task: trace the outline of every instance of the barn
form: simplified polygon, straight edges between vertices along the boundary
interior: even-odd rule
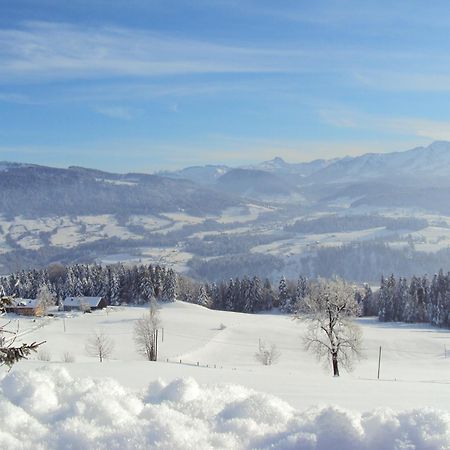
[[[13,298],[11,304],[5,307],[7,313],[14,313],[19,315],[32,316],[41,316],[43,313],[43,308],[36,299]]]
[[[106,300],[102,297],[95,297],[79,296],[77,297],[66,297],[63,302],[64,311],[74,311],[72,310],[81,311],[92,311],[105,308],[107,304]]]

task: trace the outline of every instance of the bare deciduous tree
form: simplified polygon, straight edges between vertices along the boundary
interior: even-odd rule
[[[152,300],[150,303],[150,310],[139,319],[136,322],[134,330],[134,339],[138,352],[144,356],[150,361],[156,361],[157,357],[157,331],[160,324],[159,312],[156,301]]]
[[[353,359],[361,357],[361,330],[352,320],[359,312],[359,307],[355,298],[356,289],[341,279],[329,280],[320,279],[315,283],[311,284],[308,295],[304,299],[294,318],[306,321],[309,326],[304,337],[304,343],[306,350],[311,351],[316,355],[318,359],[331,362],[334,376],[339,376],[339,366],[341,365],[348,370],[352,369]]]
[[[114,342],[112,339],[100,332],[96,332],[87,339],[85,348],[87,353],[89,356],[98,357],[100,362],[103,362],[103,360],[109,358],[112,354],[114,347]]]
[[[278,349],[275,344],[269,345],[260,340],[258,350],[255,354],[255,359],[264,365],[271,365],[275,363],[280,359],[281,353]]]

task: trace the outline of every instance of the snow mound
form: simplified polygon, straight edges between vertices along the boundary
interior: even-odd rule
[[[299,412],[280,399],[239,386],[231,385],[200,386],[193,378],[179,379],[167,384],[160,380],[150,384],[146,392],[138,393],[125,388],[111,379],[74,378],[63,368],[45,368],[27,372],[12,372],[3,376],[0,382],[0,449],[43,450],[78,448],[107,449],[144,449],[156,447],[162,449],[297,449],[320,450],[332,448],[336,450],[378,450],[413,449],[441,450],[450,448],[450,414],[443,411],[427,409],[398,412],[386,409],[379,409],[361,414],[334,407],[322,407]]]

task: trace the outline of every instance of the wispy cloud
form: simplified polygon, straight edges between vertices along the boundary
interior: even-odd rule
[[[4,93],[0,92],[0,102],[10,103],[25,104],[34,104],[35,102],[28,96],[23,94],[17,93]]]
[[[27,22],[19,28],[0,30],[0,59],[2,68],[0,78],[4,80],[19,79],[38,81],[44,79],[67,79],[123,76],[153,76],[174,74],[211,73],[277,72],[281,69],[275,63],[284,57],[284,70],[289,70],[287,57],[275,49],[266,49],[236,46],[230,46],[175,37],[135,29],[106,27],[95,28],[63,23]]]
[[[140,111],[123,106],[100,106],[93,109],[100,114],[111,118],[125,120],[130,120],[137,116],[140,112]]]
[[[203,74],[234,74],[255,73],[259,74],[296,73],[349,73],[358,69],[373,69],[388,57],[408,62],[417,57],[418,52],[392,49],[379,51],[376,46],[340,45],[336,43],[316,44],[306,41],[300,45],[287,42],[269,44],[235,44],[232,40],[225,44],[142,30],[122,27],[95,27],[51,22],[25,22],[20,27],[0,29],[0,81],[16,81],[36,82],[53,80],[102,79],[130,77],[140,78],[170,75]]]
[[[428,140],[450,140],[450,120],[434,120],[425,118],[369,114],[367,113],[346,108],[325,108],[319,110],[319,114],[324,122],[333,126],[343,128],[352,128],[366,131],[368,130],[377,131],[381,133],[394,133],[413,137],[424,138]]]
[[[447,70],[441,68],[437,71],[430,71],[427,67],[422,71],[406,71],[401,69],[397,70],[376,70],[357,72],[354,75],[355,81],[361,85],[376,90],[381,90],[397,92],[450,92],[450,76]]]

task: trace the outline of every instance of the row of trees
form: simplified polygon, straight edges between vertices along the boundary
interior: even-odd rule
[[[143,304],[155,299],[162,301],[173,301],[177,299],[214,309],[239,312],[253,313],[277,307],[285,313],[295,313],[310,290],[312,282],[302,275],[296,281],[286,280],[283,276],[274,288],[268,279],[263,280],[256,276],[231,279],[227,282],[209,283],[201,283],[176,274],[173,270],[158,266],[147,265],[129,266],[120,264],[106,266],[94,265],[77,265],[65,267],[60,265],[54,265],[42,270],[23,271],[6,277],[0,277],[0,284],[4,289],[5,295],[26,298],[34,298],[54,296],[58,301],[68,296],[103,296],[111,304]],[[426,276],[420,277],[414,276],[409,280],[402,277],[382,277],[380,288],[374,294],[368,285],[354,291],[363,316],[378,315],[381,321],[425,322],[442,327],[450,327],[450,273],[446,274],[441,270],[431,280]]]
[[[297,282],[290,281],[282,277],[277,287],[273,287],[268,279],[262,280],[255,276],[251,278],[247,277],[231,279],[227,282],[199,284],[189,279],[179,277],[178,282],[178,298],[183,301],[195,303],[214,309],[239,312],[253,313],[270,309],[278,306],[283,312],[290,313],[294,312],[297,303],[308,293],[308,280],[304,277],[300,276]]]
[[[6,295],[24,298],[37,298],[39,292],[45,286],[56,296],[57,300],[61,300],[68,296],[102,296],[111,304],[127,303],[140,304],[148,303],[151,299],[155,298],[161,301],[175,301],[177,293],[177,276],[173,270],[158,266],[147,265],[131,266],[120,264],[106,266],[81,264],[66,267],[59,265],[53,265],[46,269],[38,270],[24,271],[0,278],[0,285],[4,288]]]
[[[444,274],[441,269],[431,280],[426,276],[421,277],[413,276],[409,281],[405,278],[397,278],[393,275],[387,278],[382,277],[380,288],[375,295],[367,295],[367,313],[377,312],[380,321],[387,322],[391,321],[416,322],[422,322],[441,327],[450,327],[450,273]]]
[[[253,313],[279,306],[285,312],[292,312],[294,303],[305,294],[307,280],[301,276],[297,284],[282,278],[278,287],[273,287],[268,279],[262,280],[257,276],[231,279],[227,282],[211,283],[199,283],[189,278],[178,275],[172,270],[160,266],[144,265],[131,266],[119,264],[105,266],[80,264],[71,266],[54,265],[45,269],[24,271],[0,278],[0,284],[9,296],[21,298],[38,298],[42,292],[49,292],[59,301],[68,296],[102,296],[111,304],[146,304],[154,298],[160,301],[173,301],[178,298],[183,301],[194,303],[213,309]]]

